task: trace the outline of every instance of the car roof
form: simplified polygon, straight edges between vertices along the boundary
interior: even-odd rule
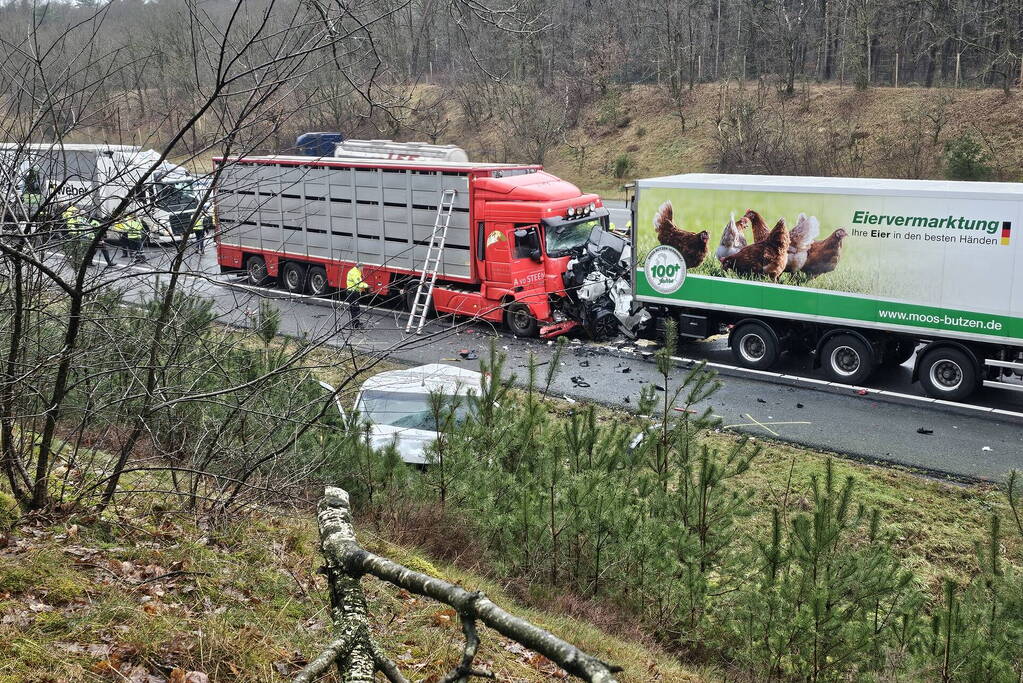
[[[405,369],[382,372],[366,380],[361,387],[361,391],[378,390],[397,392],[416,393],[439,391],[447,395],[462,395],[471,390],[479,391],[482,380],[481,373],[464,368],[436,363]]]

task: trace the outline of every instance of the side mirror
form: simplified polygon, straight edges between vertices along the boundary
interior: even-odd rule
[[[542,263],[542,256],[540,248],[535,248],[531,250],[530,255],[530,259],[537,263]]]

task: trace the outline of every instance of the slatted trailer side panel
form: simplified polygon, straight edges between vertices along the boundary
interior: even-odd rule
[[[237,160],[223,166],[217,193],[217,207],[221,244],[246,250],[274,253],[281,257],[294,256],[304,260],[355,262],[402,271],[417,271],[424,261],[439,202],[445,189],[457,191],[439,278],[470,281],[474,276],[472,267],[468,171],[346,166],[337,162],[300,164]]]

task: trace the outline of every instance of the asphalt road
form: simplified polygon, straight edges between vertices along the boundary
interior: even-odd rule
[[[806,359],[785,357],[779,370],[784,376],[767,378],[729,367],[722,368],[723,388],[707,402],[726,426],[760,437],[797,443],[867,461],[894,463],[938,475],[1000,481],[1010,469],[1023,467],[1023,418],[993,410],[1023,413],[1023,395],[985,389],[974,402],[981,410],[926,402],[917,386],[910,384],[908,366],[875,378],[870,387],[891,393],[860,395],[854,388],[827,386]],[[404,314],[388,309],[366,309],[363,317],[366,329],[338,334],[332,342],[341,345],[347,340],[363,353],[387,354],[399,361],[416,364],[434,362],[477,366],[478,360],[461,360],[460,350],[483,356],[492,342],[508,355],[507,369],[524,377],[530,352],[542,363],[549,362],[553,345],[545,341],[517,339],[487,324],[446,318],[431,321],[422,337],[403,335]],[[591,400],[611,405],[634,406],[643,385],[661,383],[650,357],[653,348],[593,344],[580,340],[571,340],[551,391],[576,400]],[[207,277],[187,277],[187,288],[213,300],[223,322],[245,326],[267,292],[251,289],[231,277],[218,275],[210,252],[195,267],[211,274]],[[282,333],[299,336],[331,335],[349,322],[344,303],[294,297],[278,291],[270,293],[282,315]],[[720,339],[681,347],[679,354],[729,366],[732,358]],[[107,272],[118,277],[133,276],[150,286],[163,256],[152,249],[150,264]],[[681,381],[686,363],[681,360],[673,381]]]

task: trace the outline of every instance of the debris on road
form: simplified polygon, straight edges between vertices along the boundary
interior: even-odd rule
[[[929,435],[933,434],[933,430],[927,428],[921,427],[916,430],[919,434],[925,435]]]
[[[581,388],[588,388],[592,385],[585,381],[583,377],[579,376],[574,376],[570,378],[570,379],[574,386]]]

